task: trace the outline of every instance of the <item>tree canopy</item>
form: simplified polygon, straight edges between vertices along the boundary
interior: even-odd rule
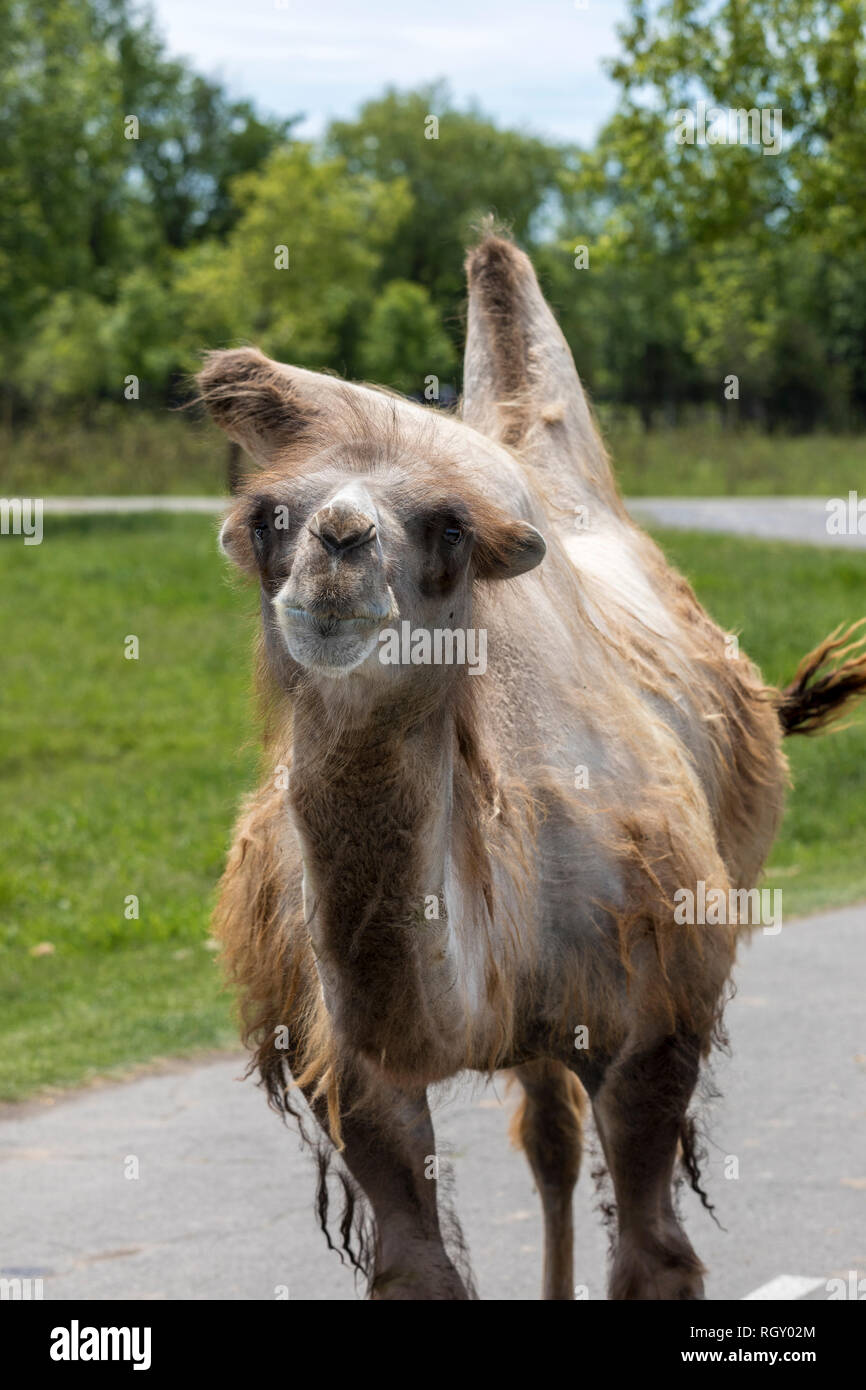
[[[297,118],[273,119],[167,53],[150,16],[128,0],[0,0],[0,46],[5,56],[0,98],[0,337],[6,404],[19,411],[119,397],[130,374],[141,380],[140,401],[156,407],[173,398],[203,349],[246,342],[303,365],[328,368],[420,394],[431,376],[458,388],[463,331],[463,254],[475,224],[492,211],[535,258],[587,383],[598,399],[637,408],[646,423],[689,404],[722,403],[724,382],[737,378],[742,416],[791,428],[862,423],[866,407],[866,0],[631,0],[610,71],[619,92],[615,111],[590,149],[502,128],[477,109],[456,104],[445,84],[385,92],[310,144],[295,138]]]

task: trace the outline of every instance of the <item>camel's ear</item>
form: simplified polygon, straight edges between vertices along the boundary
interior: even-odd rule
[[[210,352],[196,378],[200,399],[216,423],[260,464],[269,465],[282,452],[310,431],[319,413],[314,397],[304,386],[304,379],[315,375],[274,362],[254,348]]]
[[[502,236],[487,234],[467,255],[468,329],[464,367],[463,419],[494,440],[520,450],[548,479],[554,499],[566,509],[586,500],[588,492],[610,504],[617,496],[605,454],[568,345],[540,289],[532,264],[524,253]]]
[[[249,505],[245,498],[241,503],[237,504],[225,519],[219,533],[219,549],[242,570],[253,575],[258,570],[250,532]]]
[[[546,543],[540,532],[529,523],[519,520],[510,520],[484,531],[476,537],[474,559],[476,576],[486,580],[501,580],[514,578],[530,571],[540,564],[546,553]]]

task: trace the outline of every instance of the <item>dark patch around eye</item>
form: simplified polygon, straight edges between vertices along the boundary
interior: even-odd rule
[[[469,548],[465,543],[471,536],[469,517],[461,514],[461,510],[452,504],[432,509],[424,517],[422,523],[427,549],[427,561],[421,583],[422,593],[428,597],[443,597],[454,587],[467,562]]]
[[[262,497],[254,500],[251,506],[249,526],[254,539],[259,546],[263,546],[285,534],[291,529],[294,520],[293,510],[287,503],[275,501],[270,498]]]

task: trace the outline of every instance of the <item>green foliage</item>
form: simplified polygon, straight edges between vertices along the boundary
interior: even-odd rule
[[[4,0],[0,9],[0,50],[4,55],[4,71],[0,95],[0,181],[3,191],[0,231],[0,329],[4,347],[22,334],[32,313],[61,291],[92,291],[94,274],[105,269],[104,282],[125,265],[124,153],[121,124],[121,73],[107,46],[96,9],[82,0],[56,0],[27,6],[15,0]]]
[[[566,241],[546,256],[567,335],[577,346],[590,337],[588,379],[600,395],[641,407],[645,420],[695,399],[721,399],[723,378],[732,372],[741,378],[741,401],[733,416],[809,428],[821,420],[837,426],[866,413],[866,286],[863,172],[866,162],[866,5],[863,0],[666,0],[630,0],[628,18],[619,31],[623,54],[609,66],[620,89],[619,107],[595,144],[563,178]],[[775,126],[752,143],[677,143],[681,111],[695,111],[699,99],[715,110],[780,112],[781,139],[777,154],[768,152]],[[572,271],[568,248],[573,241],[591,243],[592,273]]]
[[[166,57],[150,22],[131,0],[0,0],[0,47],[5,59],[0,95],[0,361],[6,398],[16,387],[31,401],[112,393],[128,371],[152,373],[162,393],[178,355],[173,338],[177,323],[162,305],[155,310],[145,304],[148,269],[155,295],[166,288],[174,251],[201,237],[226,234],[240,211],[230,190],[237,175],[258,168],[289,133],[292,122],[262,120],[247,103],[229,100],[220,88]],[[111,306],[125,300],[119,315],[100,314],[98,305]],[[138,119],[138,138],[131,138],[130,116]],[[67,328],[69,345],[58,344],[58,333]],[[40,390],[37,363],[45,370]]]
[[[394,235],[408,212],[409,197],[402,179],[386,184],[351,173],[342,158],[320,159],[307,146],[297,145],[275,151],[260,172],[248,174],[236,183],[235,192],[244,213],[223,243],[210,240],[188,250],[178,260],[174,287],[184,325],[183,343],[191,362],[202,349],[253,339],[268,354],[314,368],[341,363],[354,316],[360,319],[372,304],[374,280],[382,259],[382,248]]]
[[[30,341],[24,345],[15,373],[17,383],[23,395],[35,405],[47,406],[58,400],[90,398],[103,388],[110,369],[110,353],[107,337],[109,309],[101,300],[83,291],[61,291],[56,294],[41,315],[38,330]]]
[[[217,85],[190,71],[182,62],[165,60],[161,43],[148,23],[140,28],[125,23],[118,46],[125,113],[135,113],[140,123],[140,135],[134,146],[135,169],[167,245],[179,249],[204,236],[223,236],[237,220],[240,208],[231,190],[237,176],[262,165],[270,153],[287,139],[294,121],[265,121],[247,101],[230,100]]]
[[[61,292],[54,297],[39,318],[32,338],[22,345],[15,374],[20,393],[35,407],[95,400],[101,397],[121,399],[127,374],[138,376],[140,399],[161,405],[167,380],[184,365],[182,342],[182,303],[162,276],[144,267],[133,270],[122,282],[112,304],[84,292]]]
[[[410,214],[385,249],[386,275],[425,286],[451,334],[458,338],[465,292],[463,262],[466,246],[480,220],[492,212],[506,222],[519,242],[532,243],[544,202],[555,193],[564,155],[558,147],[519,132],[501,130],[477,110],[460,111],[443,82],[408,91],[388,90],[382,98],[365,103],[355,120],[333,122],[326,137],[326,148],[345,157],[352,172],[382,181],[406,180],[412,199]]]
[[[441,325],[439,315],[425,287],[403,280],[393,280],[387,284],[374,305],[359,345],[358,360],[363,375],[371,380],[408,394],[424,392],[426,376],[433,374],[440,380],[449,378],[457,366],[456,354]]]
[[[866,419],[866,118],[866,0],[630,0],[611,74],[619,89],[617,108],[590,150],[501,129],[476,108],[458,106],[443,82],[371,99],[352,120],[335,121],[315,147],[293,142],[293,120],[271,121],[166,53],[151,20],[130,0],[0,0],[0,42],[9,59],[0,94],[0,360],[5,417],[117,398],[127,375],[139,376],[142,400],[151,407],[175,401],[203,349],[253,340],[275,355],[417,391],[429,375],[456,380],[463,334],[463,252],[481,218],[493,212],[533,255],[589,388],[597,400],[636,409],[645,427],[669,426],[698,404],[724,406],[734,427],[852,430]],[[722,111],[781,113],[781,127],[751,130],[751,143],[683,143],[676,130],[699,101]],[[739,399],[724,401],[725,381],[738,377]],[[578,246],[587,246],[589,266],[574,266]],[[279,246],[287,247],[288,268],[276,263]]]

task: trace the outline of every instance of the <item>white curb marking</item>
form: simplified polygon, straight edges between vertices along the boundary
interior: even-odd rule
[[[746,1296],[740,1301],[791,1300],[799,1299],[826,1283],[824,1279],[805,1276],[779,1275]]]

